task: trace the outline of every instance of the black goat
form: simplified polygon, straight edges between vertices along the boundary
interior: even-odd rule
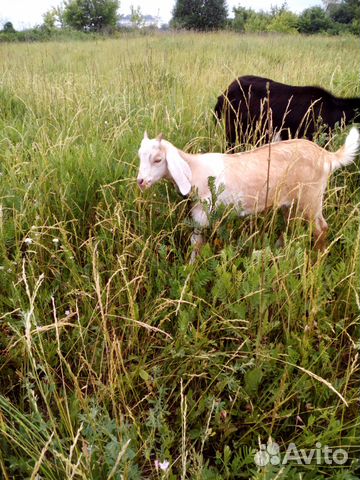
[[[224,118],[227,142],[231,145],[252,138],[256,141],[261,138],[269,142],[269,119],[272,133],[283,140],[296,137],[304,137],[312,140],[315,133],[319,128],[328,133],[338,123],[344,122],[348,123],[360,119],[360,98],[337,98],[322,88],[313,86],[292,86],[276,82],[270,79],[254,76],[242,76],[232,82],[223,94],[219,96],[214,110],[218,119]]]

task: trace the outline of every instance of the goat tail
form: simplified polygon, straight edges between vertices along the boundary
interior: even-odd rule
[[[338,151],[334,153],[330,162],[331,171],[333,171],[350,164],[353,162],[358,152],[360,145],[360,136],[359,132],[357,128],[353,127],[346,138],[345,143]]]

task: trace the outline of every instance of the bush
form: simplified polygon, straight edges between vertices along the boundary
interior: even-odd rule
[[[81,32],[71,29],[58,29],[50,30],[46,28],[40,27],[35,27],[35,28],[18,32],[0,32],[0,42],[40,42],[54,40],[56,41],[61,40],[65,41],[78,40],[87,40],[97,38],[95,34],[85,32]]]
[[[290,11],[283,11],[275,16],[271,21],[267,28],[268,32],[290,33],[294,34],[298,33],[298,27],[299,29],[298,20],[298,16]]]
[[[270,15],[262,11],[258,12],[253,12],[249,17],[245,25],[245,32],[264,32],[266,31],[269,24],[270,19]]]

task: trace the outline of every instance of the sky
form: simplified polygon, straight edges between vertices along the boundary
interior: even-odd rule
[[[42,15],[52,7],[61,5],[63,0],[0,0],[0,26],[7,21],[11,21],[15,29],[19,30],[41,24],[43,20]],[[140,6],[142,14],[149,14],[155,16],[160,16],[162,22],[168,22],[172,15],[172,10],[176,0],[120,0],[120,8],[119,13],[125,15],[130,14],[130,5]],[[250,7],[256,10],[269,10],[271,6],[279,6],[283,4],[285,0],[272,0],[268,1],[262,0],[227,0],[228,10],[231,15],[232,7],[240,5],[246,7]],[[298,13],[309,7],[322,4],[321,0],[287,0],[287,4],[290,10]]]

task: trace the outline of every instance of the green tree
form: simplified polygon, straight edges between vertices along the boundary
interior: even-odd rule
[[[199,30],[214,30],[224,28],[227,20],[227,8],[225,0],[177,0],[173,12],[172,25],[177,28],[181,28]]]
[[[177,0],[173,10],[173,16],[171,22],[172,26],[176,28],[180,28],[195,29],[196,27],[197,19],[200,15],[201,7],[201,0]]]
[[[254,12],[252,9],[249,9],[245,7],[239,6],[233,8],[234,17],[231,22],[231,28],[239,32],[244,32],[246,23]]]
[[[144,24],[144,17],[141,12],[140,6],[136,7],[136,8],[132,5],[131,4],[130,11],[130,16],[133,27],[137,28],[141,28]]]
[[[303,11],[299,18],[299,30],[301,33],[305,33],[309,34],[330,31],[334,26],[334,22],[326,13],[321,7],[311,7]]]
[[[202,17],[204,30],[215,30],[224,28],[226,24],[227,18],[227,8],[225,0],[205,0],[203,3]]]
[[[51,8],[50,10],[46,12],[43,16],[43,24],[42,26],[45,30],[50,31],[54,30],[56,26],[57,20],[57,11],[55,8]]]
[[[78,30],[99,31],[116,26],[117,18],[117,11],[119,7],[119,3],[118,0],[70,0],[65,3],[63,17],[65,25]]]
[[[330,4],[327,10],[327,12],[332,19],[336,22],[344,24],[351,24],[353,20],[354,16],[352,10],[347,3],[344,2],[340,4]]]
[[[356,34],[360,34],[360,2],[357,0],[343,0],[339,2],[329,2],[326,6],[326,10],[332,20],[333,20],[339,24],[344,25],[348,28],[348,31],[351,31]]]
[[[3,25],[3,32],[12,33],[16,32],[15,31],[14,27],[13,26],[12,22],[9,21],[7,22]]]
[[[359,35],[360,33],[360,2],[357,0],[345,0],[345,3],[347,3],[352,11],[354,17],[351,26],[352,33]]]

